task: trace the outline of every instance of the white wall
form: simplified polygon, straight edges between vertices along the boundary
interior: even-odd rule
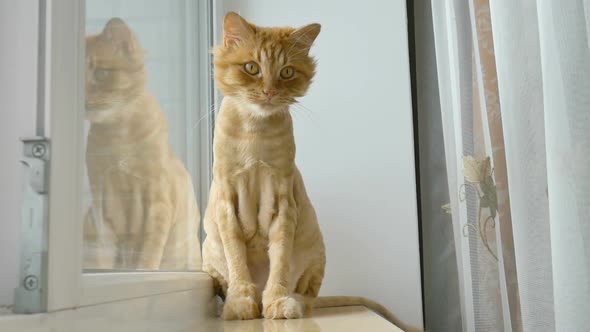
[[[234,10],[255,23],[262,25],[301,25],[313,22],[322,23],[322,30],[311,52],[319,59],[318,73],[308,95],[301,103],[310,111],[293,110],[297,147],[297,161],[305,179],[309,194],[317,210],[327,247],[327,272],[322,291],[323,295],[341,294],[362,295],[377,300],[385,305],[406,322],[416,326],[422,326],[421,298],[413,141],[405,1],[349,1],[225,0],[217,12],[221,16],[225,10]]]
[[[19,235],[22,169],[18,161],[21,155],[20,137],[34,135],[36,106],[37,28],[38,8],[37,1],[1,0],[0,7],[0,193],[0,305],[12,304],[13,298],[13,291],[18,282],[19,249],[18,245]]]

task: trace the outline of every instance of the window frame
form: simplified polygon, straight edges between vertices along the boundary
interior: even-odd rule
[[[83,273],[82,263],[83,241],[83,201],[82,196],[85,172],[83,136],[84,120],[84,98],[86,1],[72,0],[47,0],[46,21],[45,32],[46,39],[45,80],[41,85],[45,93],[45,117],[47,134],[51,142],[51,154],[49,202],[49,216],[47,232],[48,267],[47,272],[47,300],[46,311],[50,312],[111,302],[198,289],[210,284],[210,278],[204,272],[151,272]],[[198,72],[207,71],[208,79],[205,84],[198,84],[198,99],[194,99],[200,110],[209,110],[213,100],[210,47],[212,40],[212,0],[198,1],[185,0],[188,6],[197,9],[198,17],[186,26],[198,28],[187,36],[196,37],[198,62],[193,65]],[[204,209],[211,177],[213,116],[209,113],[203,116],[199,137],[197,165],[199,169],[198,179],[199,187],[195,188],[202,211]]]

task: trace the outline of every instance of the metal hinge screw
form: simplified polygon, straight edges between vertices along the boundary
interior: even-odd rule
[[[24,282],[24,288],[27,290],[31,291],[37,289],[39,284],[38,279],[37,277],[33,275],[28,275],[30,276],[25,277]]]
[[[32,154],[34,157],[41,158],[45,154],[46,150],[45,146],[42,144],[35,144],[32,148]]]

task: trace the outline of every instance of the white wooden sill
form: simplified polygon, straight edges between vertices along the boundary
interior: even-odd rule
[[[299,319],[285,320],[271,320],[261,319],[246,321],[223,321],[219,319],[212,321],[212,325],[208,329],[200,330],[204,327],[197,325],[192,327],[187,331],[212,331],[235,332],[298,332],[302,331],[311,332],[363,332],[367,331],[376,332],[404,332],[364,306],[352,306],[350,307],[340,307],[316,309],[311,317]]]
[[[0,332],[90,332],[119,331],[123,332],[146,331],[160,332],[189,331],[201,332],[214,331],[232,332],[243,331],[259,332],[300,331],[344,332],[348,331],[397,332],[402,331],[365,307],[347,307],[316,309],[311,317],[295,320],[276,320],[224,321],[214,316],[216,302],[214,298],[212,281],[206,273],[172,273],[168,274],[134,273],[124,275],[110,274],[89,274],[83,277],[84,291],[82,298],[83,303],[78,307],[41,314],[31,315],[14,315],[0,316]]]
[[[200,290],[203,294],[207,294],[207,289],[211,287],[211,282],[210,278],[206,273],[184,272],[172,272],[168,273],[154,272],[142,272],[120,273],[115,272],[113,273],[100,273],[84,274],[82,278],[82,291],[80,305],[85,306],[157,295],[175,292],[186,291],[196,289]]]
[[[0,332],[86,332],[123,331],[127,332],[142,331],[166,332],[185,331],[187,327],[197,324],[210,324],[215,306],[212,279],[205,273],[200,272],[186,273],[136,273],[119,274],[114,273],[82,275],[81,282],[84,286],[80,299],[80,306],[63,309],[41,314],[27,315],[0,315]]]

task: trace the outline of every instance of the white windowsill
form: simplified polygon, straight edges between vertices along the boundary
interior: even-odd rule
[[[349,307],[340,307],[315,309],[311,317],[299,319],[283,320],[273,320],[261,319],[245,321],[223,321],[219,319],[215,319],[204,331],[242,332],[246,331],[250,332],[298,332],[302,331],[319,332],[357,332],[361,331],[382,332],[404,332],[364,306],[351,306]],[[202,326],[196,325],[188,329],[190,331],[202,331]]]
[[[100,273],[84,274],[82,277],[82,293],[80,306],[84,306],[138,298],[143,297],[182,291],[186,291],[196,289],[203,291],[212,288],[211,278],[206,273],[200,272],[143,272],[121,273],[114,272],[112,273]]]
[[[0,331],[29,332],[73,332],[83,331],[87,332],[120,331],[130,332],[139,331],[222,331],[226,332],[243,331],[261,331],[266,332],[283,331],[290,332],[303,331],[342,332],[351,331],[396,332],[403,331],[368,309],[361,306],[315,309],[311,317],[294,320],[270,320],[260,319],[248,321],[224,321],[214,316],[216,305],[211,277],[204,273],[139,273],[123,274],[116,273],[96,274],[88,274],[83,277],[84,290],[81,307],[41,314],[29,315],[12,315],[0,316]]]
[[[147,273],[118,274],[114,273],[84,275],[81,280],[84,285],[80,306],[41,314],[23,315],[18,314],[0,315],[0,331],[21,332],[76,332],[83,331],[87,332],[122,331],[128,332],[141,331],[186,331],[186,327],[198,324],[208,324],[213,320],[214,304],[213,284],[211,278],[205,273],[200,272],[188,273]]]

